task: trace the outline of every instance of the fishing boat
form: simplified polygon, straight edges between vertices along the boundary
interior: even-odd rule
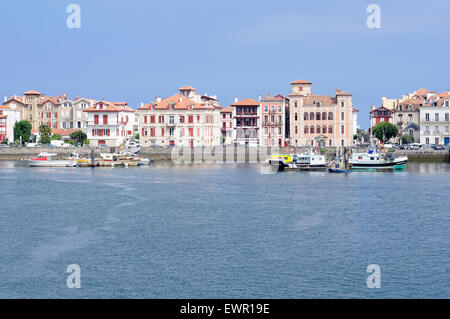
[[[138,165],[140,161],[136,159],[128,154],[105,153],[104,153],[100,153],[101,158],[99,162],[99,166],[108,166],[112,167],[119,166],[126,166],[124,167],[133,166],[138,166]]]
[[[327,167],[327,161],[325,156],[320,154],[316,154],[313,152],[309,152],[307,153],[302,153],[297,155],[293,155],[292,162],[287,165],[286,169],[297,170],[325,170]]]
[[[28,166],[33,167],[73,167],[77,166],[76,160],[71,159],[57,160],[53,160],[52,157],[58,155],[53,153],[41,152],[37,157],[31,158],[28,161]]]
[[[272,155],[271,158],[266,160],[266,163],[269,164],[273,168],[280,171],[283,170],[323,170],[327,168],[327,161],[325,155],[316,154],[313,152],[306,153],[285,155]]]
[[[351,166],[352,170],[400,170],[404,169],[409,158],[405,156],[401,157],[395,157],[394,153],[383,152],[379,152],[376,150],[370,150],[365,153],[353,153],[352,157],[350,161]]]

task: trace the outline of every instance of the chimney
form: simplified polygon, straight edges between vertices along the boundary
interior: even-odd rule
[[[79,99],[78,96],[75,96],[75,101],[77,101]]]
[[[235,98],[234,103],[237,103],[238,101],[238,97],[236,95]]]
[[[259,96],[258,99],[259,103],[261,100],[261,96]]]
[[[203,94],[207,97],[208,97],[208,93]]]
[[[7,102],[7,96],[4,96],[4,102]]]
[[[144,103],[142,101],[141,103],[141,107],[144,107]]]
[[[182,97],[180,97],[179,102],[180,103],[182,103]]]
[[[64,100],[67,100],[67,94],[65,93],[63,93],[63,96]]]

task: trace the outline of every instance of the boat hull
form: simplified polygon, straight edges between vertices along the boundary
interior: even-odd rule
[[[73,167],[77,166],[76,161],[62,160],[50,160],[46,161],[40,160],[28,160],[28,166],[31,167]]]

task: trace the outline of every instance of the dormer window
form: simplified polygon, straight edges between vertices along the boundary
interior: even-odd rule
[[[172,111],[174,109],[176,104],[172,102],[169,104],[169,107]]]
[[[320,107],[321,106],[321,102],[320,101],[316,101],[315,104],[316,107]]]

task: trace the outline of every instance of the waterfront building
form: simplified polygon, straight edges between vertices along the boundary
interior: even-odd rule
[[[399,102],[393,110],[393,123],[397,126],[398,130],[398,136],[401,136],[405,134],[413,136],[415,142],[419,142],[420,138],[419,116],[419,112],[421,105],[422,107],[423,99],[417,95],[413,97]]]
[[[233,107],[229,106],[228,107],[223,109],[220,111],[221,123],[222,143],[225,144],[232,144],[233,142],[233,125],[232,112],[232,108]]]
[[[133,133],[133,129],[135,113],[133,109],[129,108],[126,102],[108,102],[103,100],[95,103],[90,107],[82,111],[87,114],[86,134],[91,146],[97,146],[104,145],[112,147],[118,147],[124,144],[128,141],[134,138]]]
[[[9,143],[14,141],[14,126],[16,122],[20,121],[20,111],[17,109],[15,109],[15,106],[0,105],[0,142],[4,141],[6,138]]]
[[[92,106],[97,100],[83,98],[79,100],[76,96],[74,100],[68,99],[67,94],[56,96],[47,96],[36,91],[32,90],[26,92],[21,96],[14,95],[14,97],[9,98],[5,97],[4,105],[8,106],[13,109],[19,110],[21,120],[26,120],[30,121],[33,130],[39,129],[39,126],[44,124],[54,129],[79,129],[86,133],[87,114],[82,111]]]
[[[316,95],[311,92],[311,82],[303,80],[291,82],[292,90],[289,95],[290,101],[290,145],[295,146],[353,146],[353,109],[352,94],[336,89],[334,97],[327,95]]]
[[[378,124],[382,122],[386,122],[393,123],[393,110],[391,110],[385,107],[382,106],[377,108],[373,107],[369,113],[370,123],[370,132],[372,132],[373,127]]]
[[[240,101],[236,96],[234,103],[230,105],[232,109],[232,121],[233,129],[232,136],[234,145],[246,145],[255,146],[259,145],[259,141],[260,135],[259,131],[260,125],[260,103],[250,98],[246,98]]]
[[[184,86],[179,89],[179,93],[164,99],[158,97],[151,103],[138,107],[140,142],[142,146],[189,146],[193,147],[198,146],[215,146],[221,144],[221,127],[220,110],[222,109],[216,96],[201,95],[196,92],[197,90],[189,86]]]
[[[259,145],[271,147],[276,146],[282,147],[287,145],[289,140],[289,98],[279,94],[273,97],[268,94],[260,100],[260,136]]]
[[[443,92],[445,93],[433,95],[426,100],[420,108],[420,143],[425,144],[450,145],[450,92]]]

